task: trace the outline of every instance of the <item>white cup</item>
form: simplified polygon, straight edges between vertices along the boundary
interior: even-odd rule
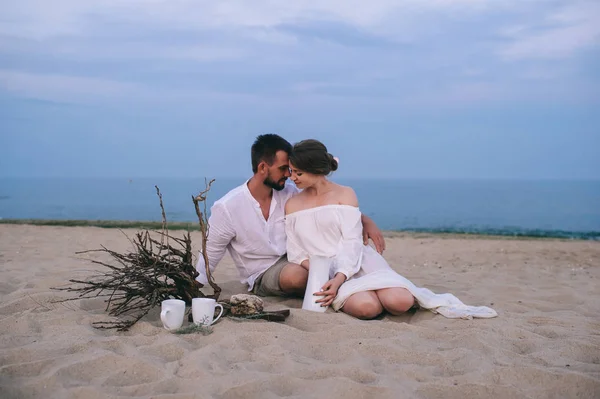
[[[216,303],[216,299],[206,298],[192,298],[192,310],[193,320],[196,325],[202,324],[208,326],[214,323],[222,316],[223,312],[223,308],[221,304]],[[218,316],[213,320],[214,315],[216,307],[220,307],[220,312]]]
[[[163,324],[164,328],[170,331],[175,330],[181,327],[183,323],[184,319],[185,310],[186,306],[185,301],[177,299],[170,299],[162,301],[160,317]]]

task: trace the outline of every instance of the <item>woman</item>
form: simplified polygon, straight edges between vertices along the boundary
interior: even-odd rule
[[[295,144],[289,157],[292,180],[302,192],[288,200],[285,206],[288,261],[310,269],[309,259],[312,255],[333,258],[329,280],[316,295],[323,296],[317,302],[361,319],[371,319],[386,311],[394,315],[406,312],[417,302],[420,306],[451,318],[494,317],[498,315],[491,308],[467,306],[451,294],[437,295],[424,288],[419,288],[393,270],[381,255],[369,246],[363,245],[361,217],[357,197],[352,188],[339,185],[328,180],[327,176],[338,168],[338,163],[323,144],[316,140],[305,140]]]

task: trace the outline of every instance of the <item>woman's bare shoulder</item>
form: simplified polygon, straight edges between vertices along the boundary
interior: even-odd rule
[[[353,188],[352,187],[336,184],[336,190],[337,190],[336,194],[339,204],[344,205],[348,205],[357,207],[359,206],[357,196]]]
[[[286,215],[301,210],[302,206],[303,197],[303,193],[302,192],[288,199],[284,207],[284,211]]]

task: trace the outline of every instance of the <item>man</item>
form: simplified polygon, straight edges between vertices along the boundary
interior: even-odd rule
[[[213,272],[228,249],[238,270],[242,283],[247,285],[249,291],[261,296],[302,296],[306,288],[308,273],[306,269],[299,265],[287,262],[284,206],[288,199],[299,192],[295,186],[285,184],[290,174],[288,156],[292,149],[292,145],[280,136],[273,134],[266,134],[257,137],[251,149],[251,156],[253,175],[248,181],[230,191],[212,206],[209,221],[209,235],[207,243],[207,252],[210,271]],[[385,242],[381,233],[371,219],[362,215],[364,244],[371,238],[380,254],[385,248]],[[197,280],[203,284],[208,284],[203,256],[200,256],[196,267],[200,275]]]

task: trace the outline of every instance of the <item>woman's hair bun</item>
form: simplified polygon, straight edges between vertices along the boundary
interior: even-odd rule
[[[330,162],[331,167],[331,171],[336,171],[338,168],[338,162],[336,158],[332,154],[328,153],[328,157]]]

